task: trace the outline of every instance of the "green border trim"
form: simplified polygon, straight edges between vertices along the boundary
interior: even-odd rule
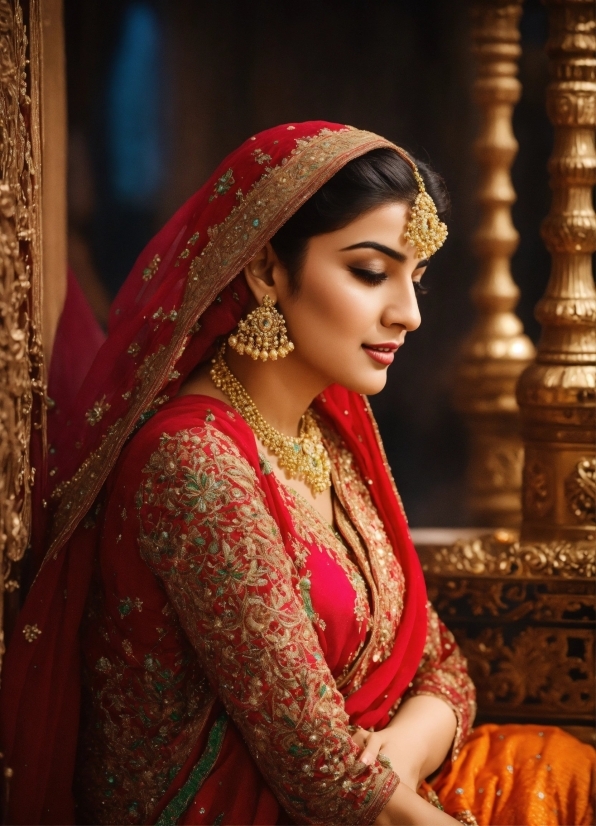
[[[156,826],[174,826],[187,809],[194,797],[198,792],[217,761],[227,729],[228,715],[223,711],[211,728],[205,750],[191,772],[188,779],[184,785],[164,809],[156,822]]]

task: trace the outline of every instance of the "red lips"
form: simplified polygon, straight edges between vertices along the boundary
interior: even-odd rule
[[[378,363],[387,366],[393,362],[395,353],[401,345],[394,342],[388,342],[374,345],[362,345],[363,348],[372,359]]]

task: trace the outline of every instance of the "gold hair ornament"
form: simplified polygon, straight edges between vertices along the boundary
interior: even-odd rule
[[[321,431],[310,408],[305,412],[301,419],[297,438],[287,436],[268,424],[261,414],[243,386],[233,374],[224,359],[225,343],[213,359],[210,374],[215,386],[227,396],[231,404],[242,416],[262,443],[277,457],[279,465],[290,477],[304,481],[315,495],[323,492],[331,486],[331,469],[329,457],[323,443]]]
[[[236,332],[229,336],[227,344],[240,355],[246,354],[255,360],[260,359],[264,361],[286,357],[294,348],[294,344],[287,338],[287,330],[283,315],[275,308],[275,304],[269,295],[265,294],[261,305],[247,315],[246,319],[240,321]]]
[[[416,166],[408,156],[403,155],[410,164],[419,189],[414,204],[411,209],[410,216],[405,233],[406,240],[414,246],[418,255],[422,258],[427,258],[434,254],[443,244],[448,234],[446,224],[439,219],[435,203],[427,191],[423,180]]]

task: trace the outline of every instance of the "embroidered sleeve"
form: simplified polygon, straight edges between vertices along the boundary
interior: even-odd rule
[[[457,718],[457,729],[452,748],[452,759],[456,758],[471,729],[476,712],[475,689],[467,671],[467,663],[452,634],[438,617],[435,609],[428,603],[428,628],[427,639],[421,662],[407,696],[424,695],[438,696],[452,708]]]
[[[359,750],[348,733],[348,716],[300,597],[297,578],[252,466],[243,457],[233,441],[207,422],[206,426],[163,437],[144,470],[145,479],[136,497],[140,520],[140,548],[143,558],[162,581],[207,674],[280,803],[296,823],[373,823],[400,781],[396,774],[377,763],[367,767],[358,761]]]

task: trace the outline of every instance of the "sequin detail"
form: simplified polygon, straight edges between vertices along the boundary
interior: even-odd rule
[[[218,689],[220,697],[284,809],[298,822],[352,822],[357,811],[360,822],[381,809],[398,782],[396,775],[376,763],[367,767],[358,761],[359,750],[347,732],[348,720],[341,695],[336,688],[301,596],[300,580],[281,540],[277,525],[267,510],[254,472],[233,441],[207,422],[202,427],[162,437],[159,449],[152,454],[145,469],[146,480],[137,498],[141,527],[139,539],[140,553],[163,583],[204,669]]]
[[[201,757],[190,773],[189,778],[182,788],[165,808],[156,822],[156,826],[172,826],[177,823],[188,807],[206,779],[216,762],[223,744],[228,722],[227,714],[223,713],[215,722],[209,734],[207,745]]]

